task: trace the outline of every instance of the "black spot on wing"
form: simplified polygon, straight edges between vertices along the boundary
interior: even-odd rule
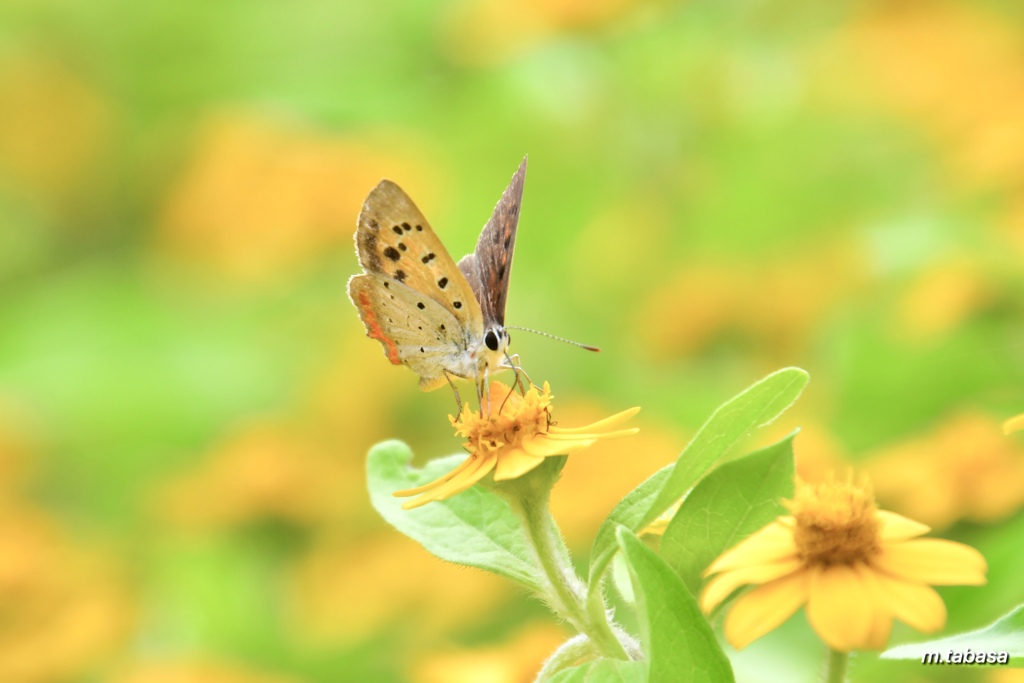
[[[438,281],[437,285],[438,283],[439,288],[444,289],[448,283],[448,278],[444,277],[443,277]]]
[[[404,243],[400,242],[398,245],[399,249],[404,252],[405,251],[407,251],[407,247]]]
[[[425,309],[425,304],[422,302],[418,302],[417,305],[417,307],[421,310]]]
[[[462,302],[460,301],[454,301],[453,304],[454,308],[459,309],[462,307]]]
[[[381,263],[379,255],[376,248],[377,242],[377,238],[376,234],[365,231],[359,231],[359,249],[361,260],[365,260],[365,264],[368,270],[377,271],[381,271]]]
[[[400,282],[404,282],[405,279],[407,275],[406,274],[403,270],[400,269],[395,272],[395,279],[399,281]]]
[[[388,258],[393,261],[398,261],[400,258],[400,252],[393,247],[389,246],[384,249],[383,254]]]
[[[405,222],[404,221],[401,225],[404,230],[404,231],[408,232],[412,230],[412,228],[409,223]]]
[[[426,255],[421,259],[422,263],[426,264],[428,263],[435,258],[435,254],[431,252]]]
[[[403,232],[400,226],[396,225],[395,224],[392,228],[393,232],[394,232],[399,235],[403,234]]]

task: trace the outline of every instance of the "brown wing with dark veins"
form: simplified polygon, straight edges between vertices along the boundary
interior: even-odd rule
[[[522,198],[527,161],[525,157],[495,208],[491,217],[481,232],[474,253],[466,256],[457,265],[466,278],[482,309],[485,329],[497,325],[504,326],[505,308],[514,247]]]

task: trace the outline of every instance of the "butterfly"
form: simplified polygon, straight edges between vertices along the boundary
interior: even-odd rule
[[[427,392],[451,383],[461,413],[461,404],[452,377],[474,380],[479,402],[487,396],[488,376],[502,369],[516,368],[507,353],[510,337],[504,323],[506,301],[527,162],[524,158],[482,231],[474,251],[456,264],[416,205],[396,183],[383,179],[369,194],[359,215],[355,235],[356,251],[364,273],[352,276],[348,284],[349,295],[367,329],[367,336],[380,342],[390,363],[407,366],[420,376],[419,388]]]

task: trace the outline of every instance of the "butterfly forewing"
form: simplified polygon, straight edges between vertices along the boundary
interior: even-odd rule
[[[442,378],[444,369],[455,367],[468,344],[464,329],[454,315],[437,302],[398,281],[379,274],[363,274],[351,278],[349,282],[349,294],[357,309],[370,337],[381,342],[386,356],[394,365],[405,364],[422,377],[422,384]]]
[[[393,182],[384,179],[370,193],[359,216],[356,236],[357,250],[361,264],[366,271],[390,278],[436,303],[458,322],[474,338],[481,338],[483,333],[483,319],[478,301],[468,282],[419,210],[408,196]]]
[[[525,157],[494,210],[490,219],[482,230],[474,252],[460,260],[458,266],[465,276],[480,305],[485,327],[504,326],[505,309],[514,247],[521,204],[527,161]]]

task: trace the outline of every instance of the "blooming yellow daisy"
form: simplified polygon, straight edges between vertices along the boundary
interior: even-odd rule
[[[600,439],[621,437],[638,433],[638,428],[617,430],[613,429],[638,412],[638,406],[586,426],[573,428],[558,427],[553,423],[550,387],[546,382],[541,392],[533,385],[522,395],[514,392],[506,385],[496,381],[490,384],[490,405],[501,407],[485,417],[478,411],[466,410],[457,417],[448,416],[458,435],[468,439],[464,444],[470,456],[452,471],[421,487],[394,492],[396,498],[421,494],[402,505],[403,509],[411,509],[433,501],[446,499],[467,489],[493,471],[495,481],[509,480],[522,476],[536,467],[547,457],[569,454],[591,445]]]
[[[725,636],[735,648],[742,648],[786,621],[798,609],[805,604],[809,623],[826,644],[835,651],[883,648],[888,640],[894,616],[921,632],[935,632],[944,626],[947,612],[940,596],[930,585],[980,585],[985,583],[986,562],[978,550],[947,540],[917,538],[930,528],[891,512],[877,509],[870,485],[865,478],[858,484],[833,480],[813,485],[798,481],[794,498],[786,503],[792,515],[782,516],[720,556],[706,569],[705,576],[714,575],[700,596],[701,607],[707,614],[738,588],[750,584],[758,586],[736,600],[725,620]]]

